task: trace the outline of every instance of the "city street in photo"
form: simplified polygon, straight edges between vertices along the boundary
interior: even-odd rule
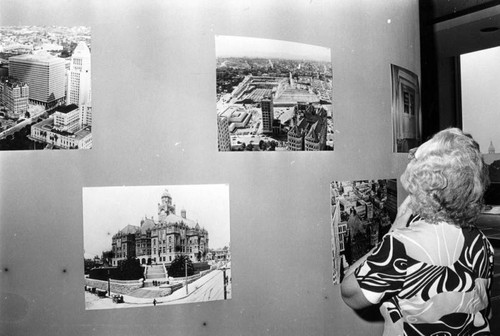
[[[76,149],[92,149],[91,60],[91,32],[89,27],[32,26],[0,26],[0,150]]]
[[[330,151],[334,149],[334,126],[332,102],[333,78],[330,49],[318,46],[286,41],[234,36],[216,36],[216,66],[218,151]]]
[[[344,275],[351,265],[363,256],[381,241],[383,236],[388,232],[397,214],[397,183],[395,179],[382,180],[333,181],[330,186],[332,218],[331,226],[332,230],[333,284],[339,284],[343,279]]]
[[[102,309],[149,306],[153,307],[175,304],[231,299],[232,293],[229,209],[229,185],[218,184],[214,185],[186,185],[83,188],[84,262],[85,286],[85,309]]]

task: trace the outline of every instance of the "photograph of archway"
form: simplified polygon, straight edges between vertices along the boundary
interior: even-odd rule
[[[412,148],[419,146],[422,141],[420,98],[420,93],[418,77],[415,73],[396,65],[391,64],[392,95],[391,100],[392,129],[393,139],[393,152],[406,153]]]

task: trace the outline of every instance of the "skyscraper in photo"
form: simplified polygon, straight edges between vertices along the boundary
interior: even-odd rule
[[[219,115],[217,118],[218,126],[218,150],[221,151],[230,151],[231,149],[231,143],[229,129],[229,124],[227,118]]]
[[[66,102],[67,105],[74,104],[80,107],[83,105],[89,105],[91,98],[91,57],[89,48],[85,42],[80,41],[73,52],[67,78],[68,80]]]
[[[56,104],[63,100],[65,95],[65,60],[61,58],[55,57],[45,52],[34,54],[27,54],[9,57],[9,76],[16,78],[18,80],[28,84],[29,88],[29,98],[32,103],[44,105],[46,106]]]
[[[261,100],[262,122],[263,128],[263,133],[269,134],[273,132],[274,109],[273,99],[272,96],[266,96]]]

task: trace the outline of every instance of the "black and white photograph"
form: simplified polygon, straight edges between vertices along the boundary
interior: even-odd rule
[[[333,181],[330,186],[331,202],[331,216],[333,272],[333,283],[338,285],[342,282],[344,275],[352,264],[362,257],[381,241],[382,237],[388,232],[397,214],[397,183],[395,179],[375,180]]]
[[[229,209],[229,185],[187,185],[83,188],[85,306],[87,310],[151,306],[151,307],[185,303],[231,299],[231,263]]]
[[[48,26],[0,26],[0,150],[78,149],[92,149],[91,61],[91,27],[80,26],[74,27]]]
[[[460,66],[462,114],[463,130],[471,134],[479,144],[482,153],[489,154],[494,154],[500,152],[500,133],[497,126],[500,125],[500,115],[499,111],[500,101],[500,96],[496,89],[496,85],[491,85],[492,82],[496,82],[500,76],[500,46],[464,54],[460,56]]]
[[[487,160],[490,182],[490,183],[484,195],[484,201],[485,205],[477,221],[476,226],[486,235],[494,250],[495,265],[498,265],[498,260],[500,260],[500,227],[498,223],[500,222],[500,158],[491,162]],[[500,300],[500,268],[495,266],[492,289],[492,300],[496,301]]]
[[[216,46],[217,114],[218,138],[218,151],[332,151],[334,147],[334,123],[332,103],[333,85],[333,76],[330,48],[287,41],[235,36],[215,36]]]
[[[406,153],[411,149],[420,145],[422,141],[420,98],[420,93],[418,77],[415,73],[399,66],[391,64],[391,82],[392,86],[391,107],[392,123],[393,145],[393,152],[402,153]]]

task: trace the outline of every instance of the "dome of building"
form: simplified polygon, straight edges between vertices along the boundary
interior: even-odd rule
[[[146,218],[142,221],[141,226],[141,233],[145,233],[149,230],[153,229],[155,227],[155,223],[153,220],[153,219]]]
[[[123,229],[119,231],[119,234],[123,235],[134,234],[139,230],[139,227],[132,225],[127,225],[127,226],[123,228]]]
[[[166,188],[161,197],[164,198],[164,197],[171,198],[172,198],[171,195],[167,189]]]

